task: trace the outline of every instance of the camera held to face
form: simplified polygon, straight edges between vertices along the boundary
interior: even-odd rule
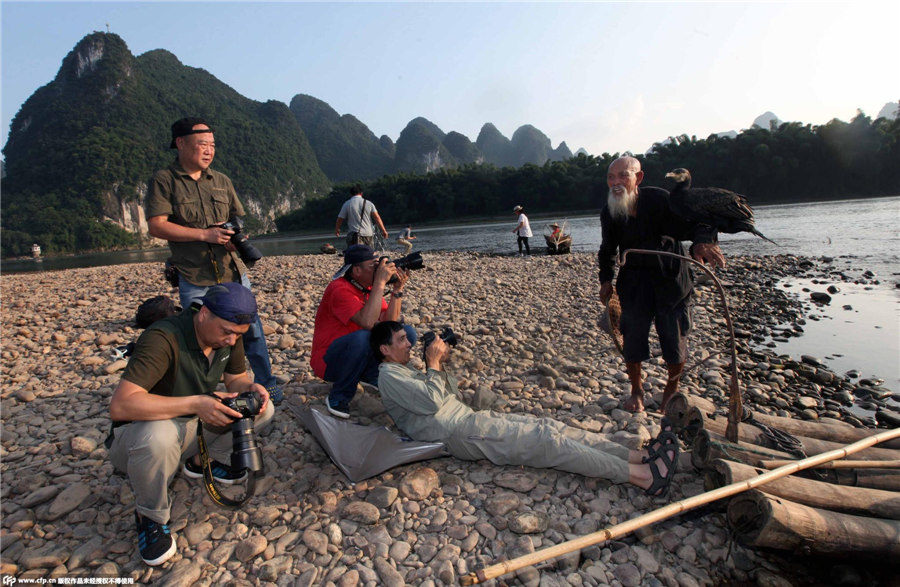
[[[232,216],[228,221],[218,226],[227,230],[235,232],[230,238],[231,243],[234,245],[241,259],[246,265],[250,267],[263,256],[259,250],[249,242],[249,238],[242,231],[243,225],[243,221],[240,217]]]
[[[392,261],[388,261],[393,263],[397,269],[401,269],[411,271],[422,269],[424,266],[424,261],[420,251],[415,251],[405,256]],[[396,276],[392,276],[386,284],[391,284],[399,280]],[[387,257],[382,257],[382,259],[387,259]]]
[[[225,398],[221,400],[224,405],[240,413],[241,417],[231,423],[233,442],[233,448],[231,458],[231,467],[236,470],[249,469],[254,472],[263,470],[263,462],[260,448],[255,439],[253,426],[254,422],[254,417],[260,413],[262,406],[262,402],[259,395],[254,392],[245,392],[233,398]]]
[[[458,342],[458,336],[454,333],[450,327],[445,327],[442,331],[439,337],[447,344],[450,346],[456,346]],[[434,331],[427,331],[422,336],[423,345],[425,349],[432,343],[433,343],[437,336]]]

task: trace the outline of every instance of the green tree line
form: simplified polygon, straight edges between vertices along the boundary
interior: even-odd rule
[[[900,119],[878,119],[874,121],[860,112],[849,124],[836,119],[819,126],[785,123],[770,129],[755,128],[743,131],[734,138],[712,135],[705,139],[683,135],[655,145],[648,154],[638,156],[645,172],[644,184],[668,187],[664,174],[677,167],[687,167],[692,173],[695,185],[722,187],[746,195],[751,205],[880,196],[900,194]],[[523,204],[530,213],[596,211],[603,207],[606,197],[606,169],[618,154],[605,153],[600,156],[579,155],[539,166],[528,164],[518,168],[471,164],[421,175],[402,173],[363,183],[364,196],[376,204],[382,217],[392,224],[417,223],[510,214],[514,205]],[[308,200],[303,207],[275,220],[280,232],[329,226],[349,193],[351,183],[337,184],[328,196]]]

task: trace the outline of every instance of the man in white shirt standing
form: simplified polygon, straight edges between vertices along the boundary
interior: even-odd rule
[[[518,215],[518,222],[516,227],[513,231],[517,236],[517,242],[519,251],[517,255],[522,256],[523,254],[523,245],[524,243],[525,256],[530,256],[530,251],[528,239],[533,236],[527,216],[523,212],[524,208],[520,205],[514,207],[513,212]]]
[[[362,195],[362,188],[354,185],[351,189],[351,197],[343,205],[336,220],[335,229],[335,235],[339,237],[341,224],[346,220],[348,227],[348,233],[346,239],[347,246],[355,244],[364,244],[374,249],[374,230],[376,224],[386,240],[388,234],[374,204],[370,201],[365,200]]]

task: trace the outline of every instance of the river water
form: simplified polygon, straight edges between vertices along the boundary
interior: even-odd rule
[[[839,374],[855,368],[864,377],[883,378],[887,387],[900,393],[900,287],[900,196],[885,198],[816,203],[761,206],[755,209],[757,228],[781,246],[777,246],[750,235],[720,235],[721,245],[726,255],[765,255],[786,253],[815,257],[826,256],[835,258],[834,266],[850,275],[860,275],[868,269],[877,275],[880,284],[863,286],[839,283],[841,291],[828,306],[811,305],[804,335],[784,342],[775,342],[775,351],[797,358],[803,354],[814,355]],[[429,251],[455,250],[507,254],[515,253],[514,218],[511,214],[509,220],[422,227],[414,230],[416,250]],[[43,271],[138,262],[163,261],[168,255],[167,247],[149,250],[103,253],[32,260],[5,261],[0,268],[1,272]],[[573,240],[573,250],[596,252],[601,239],[599,215],[573,217],[531,217],[533,253],[542,255],[544,248],[542,234],[550,222],[564,223]],[[301,234],[287,234],[253,239],[253,243],[267,256],[317,253],[322,244],[330,242],[340,249],[344,242],[327,232]],[[796,280],[778,285],[806,300],[810,299],[808,290],[824,291],[824,286]],[[399,246],[389,241],[387,246],[398,252]],[[322,225],[331,225],[333,219],[326,219]],[[395,236],[399,228],[390,231]]]

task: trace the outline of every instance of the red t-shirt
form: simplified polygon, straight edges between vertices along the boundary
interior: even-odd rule
[[[316,376],[320,378],[324,378],[326,367],[324,357],[329,346],[335,339],[361,329],[359,325],[350,319],[363,308],[368,298],[368,294],[360,290],[343,277],[334,280],[327,286],[317,310],[315,319],[310,364]],[[388,303],[382,298],[381,309],[382,315],[387,309]]]

